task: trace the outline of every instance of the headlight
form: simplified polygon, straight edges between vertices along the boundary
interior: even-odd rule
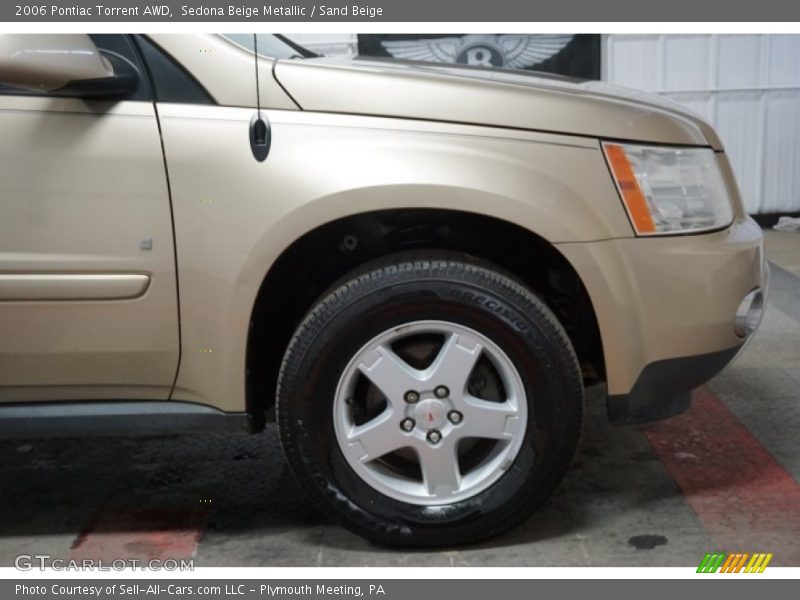
[[[703,148],[679,148],[657,147],[612,143],[603,143],[603,150],[636,234],[649,235],[695,232],[725,227],[733,221],[733,211],[727,191],[712,150]]]

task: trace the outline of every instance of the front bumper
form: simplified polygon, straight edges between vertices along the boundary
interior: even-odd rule
[[[706,382],[718,373],[738,354],[740,346],[722,351],[701,355],[661,360],[647,365],[642,372],[630,392],[626,394],[609,395],[607,399],[607,413],[609,421],[613,424],[637,424],[664,419],[681,413],[688,409],[691,403],[691,390]]]
[[[764,257],[762,230],[751,218],[743,217],[725,230],[707,234],[650,238],[629,238],[582,244],[562,244],[558,247],[580,275],[592,300],[601,334],[607,377],[609,418],[616,423],[631,423],[667,417],[682,411],[689,406],[689,392],[718,373],[740,350],[746,340],[737,335],[734,322],[741,300],[757,287],[766,290],[768,271]]]

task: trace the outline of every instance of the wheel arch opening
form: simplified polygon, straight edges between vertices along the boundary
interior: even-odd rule
[[[391,209],[356,214],[329,222],[309,231],[286,248],[270,268],[261,285],[252,309],[247,344],[246,373],[246,405],[256,430],[260,430],[271,417],[278,374],[283,356],[294,332],[308,311],[328,288],[348,273],[367,263],[392,254],[410,251],[444,251],[462,253],[493,264],[515,276],[542,298],[562,323],[576,351],[586,384],[605,380],[605,365],[597,319],[588,293],[576,271],[554,246],[528,229],[497,218],[470,212],[435,209]]]

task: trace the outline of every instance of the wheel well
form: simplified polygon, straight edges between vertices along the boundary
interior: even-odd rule
[[[605,369],[597,320],[587,292],[575,270],[552,245],[528,230],[508,222],[479,214],[447,210],[423,209],[396,209],[358,214],[330,222],[307,233],[286,249],[273,265],[262,283],[252,311],[247,352],[247,410],[253,417],[255,427],[261,428],[274,404],[276,382],[282,357],[294,331],[313,304],[333,283],[360,265],[389,254],[412,250],[445,250],[465,253],[495,264],[520,279],[545,301],[564,326],[576,351],[587,383],[605,379]]]

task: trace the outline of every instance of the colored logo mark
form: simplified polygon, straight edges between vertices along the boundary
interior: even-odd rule
[[[741,572],[746,573],[763,573],[769,563],[773,557],[773,553],[756,553],[752,554],[744,553],[706,553],[696,572],[699,573],[737,573]]]

